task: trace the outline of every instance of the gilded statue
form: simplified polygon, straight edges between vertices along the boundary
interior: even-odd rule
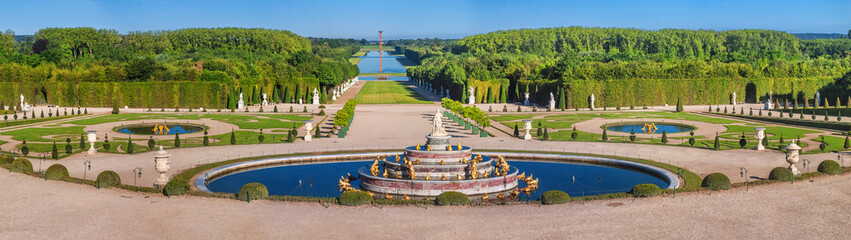
[[[415,149],[418,151],[422,148],[421,147],[419,143],[418,143]]]
[[[440,180],[442,181],[446,181],[447,179],[445,175],[446,174],[441,174],[441,176]]]
[[[463,180],[464,179],[460,173],[458,173],[457,176],[457,180]]]
[[[459,141],[457,144],[457,150],[462,150],[462,147]]]
[[[387,178],[389,175],[387,171],[386,166],[382,175],[382,177]]]
[[[420,163],[420,161],[418,157],[417,157],[415,161],[414,162],[415,165],[419,165]]]
[[[415,169],[413,165],[408,165],[408,173],[410,177],[410,179],[415,180],[416,178],[416,174]]]
[[[483,197],[481,197],[483,202],[487,202],[489,199],[488,194],[486,193],[481,196]]]
[[[479,173],[477,168],[477,164],[476,162],[472,162],[469,167],[469,173],[471,177],[471,179],[477,179]]]
[[[376,158],[370,168],[370,171],[373,176],[379,176],[379,162],[378,158]]]
[[[426,151],[432,151],[430,145],[426,145],[426,149],[427,147]]]
[[[410,200],[410,197],[408,195],[404,195],[403,198],[403,200]]]
[[[438,164],[442,165],[446,165],[445,164],[443,159],[440,159],[440,163]]]
[[[425,178],[426,181],[430,181],[430,173],[427,173],[427,176]]]
[[[452,146],[453,145],[448,145],[447,147],[447,151],[453,151]]]
[[[393,199],[393,196],[388,194],[385,194],[385,199]]]

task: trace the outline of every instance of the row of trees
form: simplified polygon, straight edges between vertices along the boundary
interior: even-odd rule
[[[218,96],[213,104],[189,102],[189,106],[219,107],[229,105],[227,99],[237,98],[240,92],[248,95],[252,102],[260,102],[252,96],[255,88],[271,96],[270,101],[281,102],[296,102],[300,99],[309,100],[306,93],[317,87],[323,96],[330,92],[330,88],[359,74],[358,67],[347,62],[347,57],[359,50],[360,41],[349,39],[306,39],[288,31],[261,29],[227,28],[137,32],[121,35],[113,30],[85,28],[47,28],[39,31],[33,40],[27,39],[21,42],[11,42],[14,33],[8,31],[0,36],[0,82],[13,83],[37,83],[18,85],[17,91],[2,91],[0,99],[12,103],[20,93],[31,99],[65,99],[55,104],[81,104],[86,101],[74,101],[87,90],[76,87],[69,89],[64,84],[78,85],[85,82],[119,83],[134,82],[147,82],[156,85],[166,82],[202,82],[220,85],[224,91],[210,93]],[[136,107],[177,107],[162,104],[157,101],[149,101],[141,106],[132,101],[126,103],[122,100],[121,104]],[[170,91],[174,89],[145,85],[147,90]],[[112,97],[94,101],[112,104]],[[62,93],[49,90],[57,88],[63,89]],[[116,96],[127,100],[128,96]]]
[[[428,82],[438,89],[450,89],[451,98],[466,101],[469,87],[475,89],[477,101],[490,103],[497,102],[523,101],[523,93],[533,93],[531,101],[544,104],[549,100],[549,92],[557,94],[563,90],[569,94],[568,107],[587,107],[585,97],[593,93],[601,97],[641,97],[650,101],[619,101],[612,104],[673,104],[677,97],[683,97],[686,104],[716,103],[727,99],[734,90],[742,94],[747,91],[761,98],[770,91],[789,95],[812,94],[819,90],[824,94],[842,94],[838,89],[826,89],[833,79],[846,73],[851,67],[851,45],[842,45],[850,39],[835,39],[822,43],[808,42],[801,47],[801,41],[787,33],[764,30],[711,31],[673,30],[648,31],[632,29],[571,27],[567,28],[510,30],[472,36],[453,42],[450,52],[427,56],[418,67],[408,68],[408,77]],[[412,47],[396,46],[409,52],[422,47],[413,41]],[[745,90],[748,83],[769,84],[757,86],[752,90]],[[688,92],[707,95],[697,97],[681,95]],[[687,91],[668,88],[672,86],[685,87]]]

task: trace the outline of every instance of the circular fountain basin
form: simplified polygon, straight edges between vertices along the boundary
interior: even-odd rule
[[[645,132],[648,134],[662,134],[663,131],[669,134],[674,133],[688,132],[696,129],[695,127],[683,124],[672,123],[656,122],[626,122],[622,123],[616,123],[608,124],[604,126],[607,130],[621,132],[632,133],[630,132],[639,133],[644,133],[643,128],[646,123],[654,123],[657,129],[652,132]]]
[[[273,158],[233,164],[216,168],[203,173],[196,178],[195,185],[201,191],[236,193],[245,183],[258,182],[265,184],[271,195],[287,195],[321,197],[339,196],[340,192],[337,186],[338,179],[350,173],[360,179],[351,181],[351,186],[368,190],[377,190],[381,188],[389,188],[398,189],[399,195],[420,196],[427,196],[456,188],[460,190],[469,189],[465,194],[476,195],[487,192],[493,193],[516,187],[522,188],[526,184],[513,177],[494,177],[483,179],[457,181],[455,176],[447,176],[447,181],[440,181],[440,176],[431,175],[431,181],[422,180],[426,172],[417,172],[418,180],[372,177],[368,169],[373,160],[361,160],[382,156],[398,154],[394,153],[367,153]],[[605,158],[554,154],[502,153],[481,153],[491,156],[502,154],[512,167],[509,176],[516,176],[520,168],[527,176],[532,175],[540,180],[538,190],[532,194],[532,198],[539,198],[542,193],[551,190],[560,190],[574,196],[627,192],[635,185],[646,183],[656,184],[661,188],[675,188],[680,184],[677,176],[660,168],[633,162]],[[336,162],[306,163],[302,161],[338,161]],[[470,188],[469,183],[477,186]]]
[[[170,122],[165,124],[168,129],[168,131],[161,135],[185,134],[199,132],[206,130],[206,127],[202,125],[179,123],[171,124]],[[121,126],[116,128],[115,131],[128,134],[145,135],[159,135],[161,134],[156,134],[154,128],[158,124],[135,124],[131,125],[127,125]]]

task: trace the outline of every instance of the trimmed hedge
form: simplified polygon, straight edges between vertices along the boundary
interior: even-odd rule
[[[5,164],[11,164],[14,160],[14,158],[10,156],[3,156],[1,153],[0,156],[0,161]]]
[[[731,183],[729,178],[725,175],[721,173],[713,173],[706,176],[703,180],[701,184],[702,187],[711,189],[712,190],[729,190],[731,187]]]
[[[755,120],[771,122],[794,125],[811,127],[829,129],[843,131],[851,131],[851,124],[843,122],[827,121],[806,120],[785,118],[765,117],[742,115],[730,114],[712,113],[730,117],[734,117]]]
[[[67,168],[60,164],[52,164],[45,172],[45,179],[48,180],[61,180],[67,177],[69,177],[69,173],[67,169]]]
[[[18,158],[11,163],[10,170],[12,172],[29,173],[33,172],[33,168],[32,164],[29,160],[22,158]]]
[[[168,197],[173,196],[177,196],[186,194],[190,189],[190,186],[185,180],[181,179],[172,179],[165,185],[162,192],[164,195]]]
[[[631,191],[636,197],[645,197],[656,196],[661,195],[661,190],[657,185],[647,183],[649,184],[640,184],[633,187]]]
[[[541,197],[541,200],[542,204],[547,205],[561,204],[566,203],[570,201],[570,195],[562,191],[556,190],[552,190],[550,191],[544,192]]]
[[[342,193],[338,199],[338,203],[342,205],[352,206],[356,206],[360,205],[369,204],[373,201],[374,197],[368,193],[364,191],[356,190],[350,190]]]
[[[441,206],[454,205],[469,205],[470,201],[466,194],[454,191],[449,191],[440,194],[436,199],[436,204]]]
[[[783,167],[777,167],[773,169],[772,169],[769,175],[769,179],[771,180],[775,180],[783,182],[787,182],[792,181],[794,176],[792,172],[788,169]]]
[[[269,196],[268,190],[267,190],[266,186],[261,183],[256,182],[252,182],[242,186],[236,195],[237,199],[244,201],[248,201],[258,199],[264,198]]]
[[[842,173],[842,169],[840,165],[836,162],[832,160],[823,160],[818,166],[818,172],[819,172],[832,175],[837,175],[841,173]]]
[[[97,183],[96,183],[98,188],[107,188],[115,186],[119,186],[121,185],[121,181],[119,175],[113,171],[106,170],[97,175]]]

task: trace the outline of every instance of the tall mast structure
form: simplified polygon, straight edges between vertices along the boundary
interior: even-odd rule
[[[383,36],[382,38],[383,31],[381,30],[379,30],[379,76],[379,80],[384,80],[385,78],[383,75]]]

